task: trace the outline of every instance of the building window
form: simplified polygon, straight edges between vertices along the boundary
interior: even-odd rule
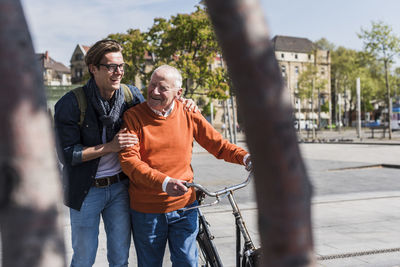
[[[82,77],[82,69],[76,69],[75,74],[76,77],[78,78]]]
[[[83,55],[81,54],[76,54],[75,56],[75,60],[82,60],[83,59]]]
[[[298,55],[296,53],[294,57],[296,58],[294,59],[298,59]]]
[[[311,60],[311,54],[309,54],[308,57],[309,60]]]
[[[285,77],[286,75],[286,66],[281,66],[281,68],[282,76]]]
[[[281,57],[282,58],[284,58],[284,54],[282,52]]]
[[[325,69],[323,68],[321,68],[321,75],[325,75]]]
[[[299,72],[299,67],[297,66],[295,66],[295,74],[297,74],[298,76]]]

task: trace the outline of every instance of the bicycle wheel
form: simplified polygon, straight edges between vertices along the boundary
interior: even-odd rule
[[[199,210],[199,231],[196,239],[199,246],[199,254],[201,262],[200,261],[200,266],[205,267],[223,267],[221,260],[214,244],[212,240],[213,238],[209,230],[207,222]]]
[[[244,255],[242,261],[242,266],[245,267],[258,267],[260,263],[261,253],[261,252],[260,248],[259,248],[255,250],[251,250],[250,253],[244,253]]]

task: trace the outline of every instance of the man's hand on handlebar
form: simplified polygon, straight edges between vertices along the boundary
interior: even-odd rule
[[[166,188],[166,191],[168,195],[173,196],[180,196],[184,194],[188,191],[188,188],[184,185],[185,181],[180,180],[172,178],[168,181]]]
[[[245,162],[245,169],[250,172],[251,171],[253,170],[253,167],[250,155],[249,158],[248,156]]]

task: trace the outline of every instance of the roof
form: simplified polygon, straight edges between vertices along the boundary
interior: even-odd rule
[[[79,43],[79,45],[81,48],[83,53],[86,54],[88,50],[89,50],[91,46],[81,45]]]
[[[306,38],[292,37],[288,36],[284,36],[276,35],[272,40],[274,51],[296,52],[305,53],[309,53],[313,51],[314,46],[313,42]]]
[[[58,72],[69,73],[70,73],[70,69],[63,64],[59,62],[55,61],[55,60],[48,56],[48,52],[46,50],[46,53],[42,53],[36,54],[37,57],[40,62],[40,65],[45,69],[52,69]]]

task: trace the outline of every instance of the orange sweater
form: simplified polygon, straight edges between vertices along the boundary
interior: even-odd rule
[[[149,107],[146,102],[139,104],[124,113],[124,121],[128,131],[137,135],[139,139],[139,143],[133,147],[125,149],[120,152],[121,169],[130,177],[129,191],[131,208],[137,211],[147,213],[165,213],[182,208],[195,200],[194,190],[190,190],[182,196],[175,197],[169,196],[162,190],[162,183],[167,176],[189,182],[193,182],[193,171],[191,166],[192,148],[194,139],[209,152],[219,159],[234,163],[243,164],[243,159],[247,152],[241,148],[225,140],[207,121],[199,112],[195,113],[186,111],[181,102],[175,100],[175,107],[168,117],[157,116]]]

